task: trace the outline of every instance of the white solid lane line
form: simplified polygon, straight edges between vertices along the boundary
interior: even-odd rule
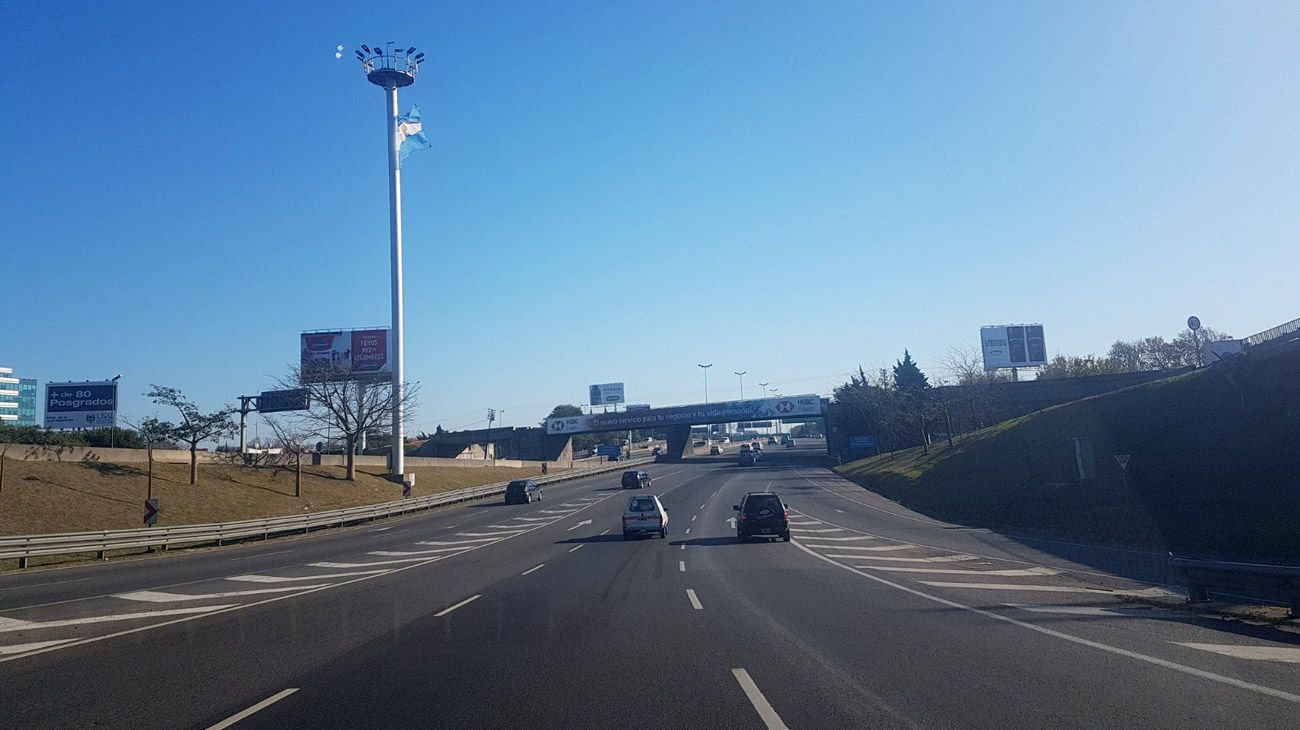
[[[879,538],[872,536],[868,536],[865,535],[861,536],[839,537],[819,536],[808,538],[822,541],[851,541],[874,540]]]
[[[1300,647],[1288,646],[1261,646],[1212,644],[1189,642],[1172,642],[1179,645],[1232,657],[1244,659],[1271,661],[1286,663],[1300,663]]]
[[[796,525],[803,526],[825,524],[819,521],[798,521],[800,522],[793,521],[789,521],[789,525]]]
[[[375,575],[389,572],[388,568],[379,570],[355,571],[322,575],[286,577],[256,574],[248,574],[228,577],[224,580],[243,582],[262,583],[274,583],[295,582],[311,580],[322,580],[362,575]]]
[[[789,730],[774,709],[766,699],[745,669],[741,668],[733,668],[732,672],[742,689],[768,730]]]
[[[943,568],[909,567],[868,565],[863,567],[875,570],[893,572],[909,572],[935,574],[963,575],[973,577],[989,576],[1002,577],[1042,577],[1055,575],[1060,572],[1047,569],[1012,569],[990,570]]]
[[[679,562],[679,572],[686,572],[686,568],[684,560],[680,561]]]
[[[225,598],[254,595],[300,591],[323,587],[330,584],[310,584],[283,587],[201,594],[187,594],[148,590],[114,594],[113,597],[127,600],[158,603]]]
[[[15,619],[8,619],[0,617],[0,632],[82,625],[82,624],[101,623],[179,615],[204,613],[231,607],[236,604],[221,605],[139,612],[47,621],[26,621]]]
[[[525,575],[525,576],[542,568],[546,564],[542,563],[544,564],[539,564],[521,573],[521,575]]]
[[[19,654],[72,641],[73,639],[58,640],[35,642],[14,645],[0,646],[0,656],[7,655]]]
[[[686,592],[693,608],[697,610],[702,610],[703,607],[693,589],[687,589]]]
[[[1113,616],[1153,618],[1166,615],[1170,612],[1152,608],[1113,608],[1089,606],[1038,604],[1025,604],[1005,603],[1002,605],[1027,611],[1040,613],[1104,617]]]
[[[223,730],[261,710],[281,700],[298,691],[298,688],[288,688],[267,698],[236,714],[208,728],[208,730]]]
[[[568,552],[572,553],[573,552],[583,547],[585,545],[583,544],[578,544],[569,550]]]
[[[471,597],[453,605],[435,614],[435,617],[441,617],[446,615],[457,609],[466,605],[481,597],[481,594],[477,594]]]

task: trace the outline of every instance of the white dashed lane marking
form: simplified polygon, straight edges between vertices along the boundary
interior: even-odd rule
[[[686,592],[689,600],[693,608],[697,610],[702,610],[703,607],[696,594],[693,589],[687,589]]]

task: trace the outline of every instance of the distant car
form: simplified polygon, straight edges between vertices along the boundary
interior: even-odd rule
[[[542,488],[535,480],[527,479],[525,480],[515,480],[508,483],[505,492],[505,504],[527,504],[533,501],[542,501]]]
[[[668,513],[657,496],[653,495],[632,496],[622,517],[623,539],[628,540],[638,535],[650,535],[657,534],[662,538],[667,538]]]
[[[740,454],[748,454],[752,453],[752,447],[750,443],[745,443],[740,446]]]
[[[641,470],[630,470],[623,473],[621,479],[621,484],[624,489],[636,489],[650,487],[652,483],[651,479],[645,471]]]
[[[726,436],[724,436],[720,438],[719,442],[723,444],[731,443],[730,442],[730,438]]]
[[[710,455],[719,455],[723,453],[722,447],[717,444],[710,447]]]
[[[772,445],[778,444],[776,439],[775,436],[769,436],[767,439],[767,444]]]
[[[788,448],[795,447],[796,443],[794,439],[790,438],[785,441],[785,446]]]
[[[706,445],[707,442],[704,440],[697,440],[692,444],[695,446],[702,446]]]
[[[753,450],[761,454],[764,450],[762,444],[756,442],[753,446]]]
[[[777,494],[769,492],[753,492],[745,495],[740,504],[732,507],[737,513],[736,525],[738,540],[743,543],[754,537],[778,537],[787,542],[790,540],[788,509]]]
[[[654,456],[657,456],[663,453],[663,449],[661,446],[655,445],[650,453]]]
[[[746,451],[739,454],[738,464],[741,466],[751,466],[756,464],[757,458],[755,453],[751,451]]]

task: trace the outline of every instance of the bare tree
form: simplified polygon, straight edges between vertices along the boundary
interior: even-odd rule
[[[190,485],[197,485],[197,452],[199,443],[232,436],[237,428],[230,416],[236,411],[230,405],[211,413],[203,413],[176,388],[152,385],[150,391],[144,394],[156,404],[175,408],[180,416],[180,422],[171,425],[169,437],[188,444],[190,453]]]
[[[275,435],[276,445],[292,459],[295,469],[295,497],[301,497],[302,489],[302,455],[310,450],[309,442],[315,437],[315,433],[302,419],[284,420],[268,416],[263,419]]]
[[[408,383],[403,387],[402,402],[395,403],[391,382],[383,381],[327,380],[315,377],[303,379],[299,367],[292,367],[288,378],[279,380],[277,386],[285,389],[302,388],[309,391],[310,408],[301,414],[303,426],[310,435],[323,439],[329,432],[338,432],[345,441],[347,479],[354,482],[356,478],[355,453],[361,434],[374,430],[390,428],[395,404],[405,420],[409,421],[418,393],[418,383]]]

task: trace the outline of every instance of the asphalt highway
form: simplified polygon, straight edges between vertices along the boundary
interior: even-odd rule
[[[1300,638],[1280,630],[1148,606],[1135,600],[1165,592],[1159,581],[1082,548],[1066,550],[928,519],[877,497],[812,464],[816,444],[793,449],[771,447],[756,467],[737,467],[732,454],[647,467],[670,515],[668,539],[622,540],[619,519],[628,496],[615,473],[546,487],[542,502],[511,506],[482,503],[290,539],[179,554],[0,576],[0,720],[5,727],[108,727],[789,728],[1297,727],[1300,708]],[[744,492],[774,490],[791,506],[793,542],[738,544],[730,518]]]

